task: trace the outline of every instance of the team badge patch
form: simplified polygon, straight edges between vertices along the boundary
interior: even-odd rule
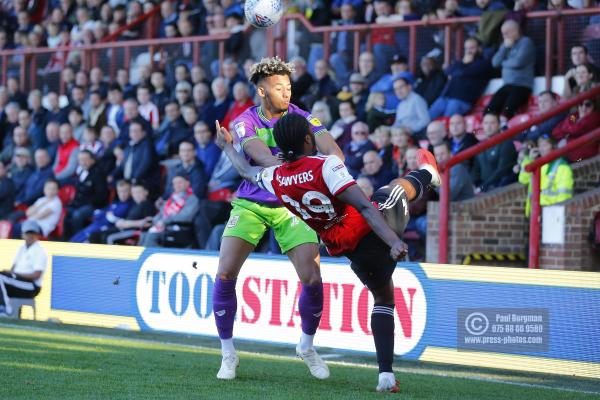
[[[239,215],[234,215],[233,217],[232,215],[227,224],[227,228],[234,228],[237,224],[239,220]]]
[[[308,115],[307,119],[311,125],[316,126],[314,127],[319,127],[322,125],[319,119],[311,115]]]
[[[243,138],[245,135],[245,124],[244,122],[240,122],[236,124],[235,124],[234,128],[239,138]]]

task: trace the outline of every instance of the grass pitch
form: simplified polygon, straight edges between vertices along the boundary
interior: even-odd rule
[[[255,352],[240,352],[240,365],[236,381],[218,381],[215,376],[220,364],[220,352],[215,348],[216,340],[172,335],[148,334],[63,326],[45,323],[32,323],[0,321],[0,399],[325,399],[472,399],[476,400],[497,399],[600,399],[600,384],[590,380],[536,376],[487,370],[477,370],[444,366],[426,366],[416,363],[398,362],[397,376],[402,380],[400,394],[376,393],[377,370],[360,364],[366,362],[374,366],[374,357],[329,355],[358,363],[329,362],[331,377],[325,381],[318,381],[311,377],[303,362],[281,354],[293,355],[293,348],[268,348],[264,345],[242,344],[237,347]],[[256,352],[267,350],[269,354]]]

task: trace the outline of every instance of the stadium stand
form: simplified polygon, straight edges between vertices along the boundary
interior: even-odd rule
[[[540,135],[552,134],[560,147],[600,125],[597,97],[581,101],[572,109],[531,124],[566,101],[596,88],[600,75],[596,61],[600,61],[600,8],[593,0],[586,9],[573,8],[565,1],[411,2],[406,0],[346,1],[290,4],[282,22],[271,30],[256,30],[243,21],[243,3],[236,1],[46,1],[29,10],[27,1],[3,2],[0,6],[0,158],[1,224],[4,237],[23,218],[25,209],[43,196],[41,188],[46,179],[57,179],[61,186],[58,194],[66,210],[78,210],[77,215],[65,211],[48,239],[67,240],[90,224],[99,224],[93,211],[117,203],[116,184],[121,178],[148,189],[150,204],[156,201],[154,215],[172,195],[172,178],[185,173],[200,209],[190,230],[198,237],[181,245],[204,248],[213,229],[222,229],[238,177],[211,140],[215,119],[228,126],[242,111],[256,103],[254,89],[247,81],[250,65],[264,56],[280,55],[294,62],[293,102],[310,111],[327,126],[345,152],[347,164],[355,177],[367,177],[374,187],[391,177],[408,173],[407,157],[414,147],[437,147],[442,141],[453,156],[508,129],[523,128],[503,145],[499,162],[516,168],[496,171],[501,178],[488,182],[480,176],[485,156],[498,157],[496,147],[486,150],[457,170],[490,193],[463,202],[473,204],[524,190],[513,185],[519,171],[515,154],[529,152]],[[437,217],[437,193],[430,193],[407,235],[411,240],[427,240],[427,249],[413,256],[438,261],[438,226],[432,236],[429,232]],[[130,219],[124,211],[122,220],[138,221],[132,225],[105,220],[109,232],[137,229],[127,243],[158,244],[147,231],[147,212],[139,210]],[[582,159],[598,160],[597,142],[565,155],[574,171],[576,189],[582,175],[577,172]],[[37,150],[46,148],[53,173],[43,175]],[[458,263],[465,255],[489,251],[478,248],[457,250],[453,244],[451,259]],[[195,161],[182,160],[180,144],[187,141],[195,148]],[[84,187],[92,174],[101,192],[93,200]],[[488,110],[500,115],[498,126],[489,126]],[[513,235],[516,228],[506,224],[496,235]],[[91,234],[92,241],[106,241],[109,235]],[[90,155],[93,169],[77,157]],[[525,252],[524,246],[504,250],[516,254]],[[92,228],[76,240],[89,239]],[[525,218],[523,205],[518,217]],[[576,196],[564,204],[578,201]]]

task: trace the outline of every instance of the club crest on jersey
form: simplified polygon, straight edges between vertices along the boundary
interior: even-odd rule
[[[314,127],[319,127],[322,125],[319,119],[311,115],[308,115],[307,119],[311,125],[316,126]]]
[[[245,124],[243,121],[236,124],[235,124],[234,128],[239,138],[243,138],[245,135]]]
[[[234,228],[237,224],[239,220],[239,215],[234,215],[233,217],[232,215],[227,224],[227,228]]]

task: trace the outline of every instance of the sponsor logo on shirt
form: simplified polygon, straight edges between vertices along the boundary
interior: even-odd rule
[[[236,124],[235,124],[234,128],[239,138],[243,138],[245,135],[245,124],[244,122],[240,122]]]
[[[344,168],[344,165],[343,164],[339,164],[332,168],[332,172],[335,172],[339,170]]]
[[[232,228],[236,226],[239,220],[239,215],[234,215],[233,217],[232,215],[227,224],[227,228]]]
[[[319,119],[309,114],[307,118],[310,124],[316,127],[320,127],[322,125]]]

